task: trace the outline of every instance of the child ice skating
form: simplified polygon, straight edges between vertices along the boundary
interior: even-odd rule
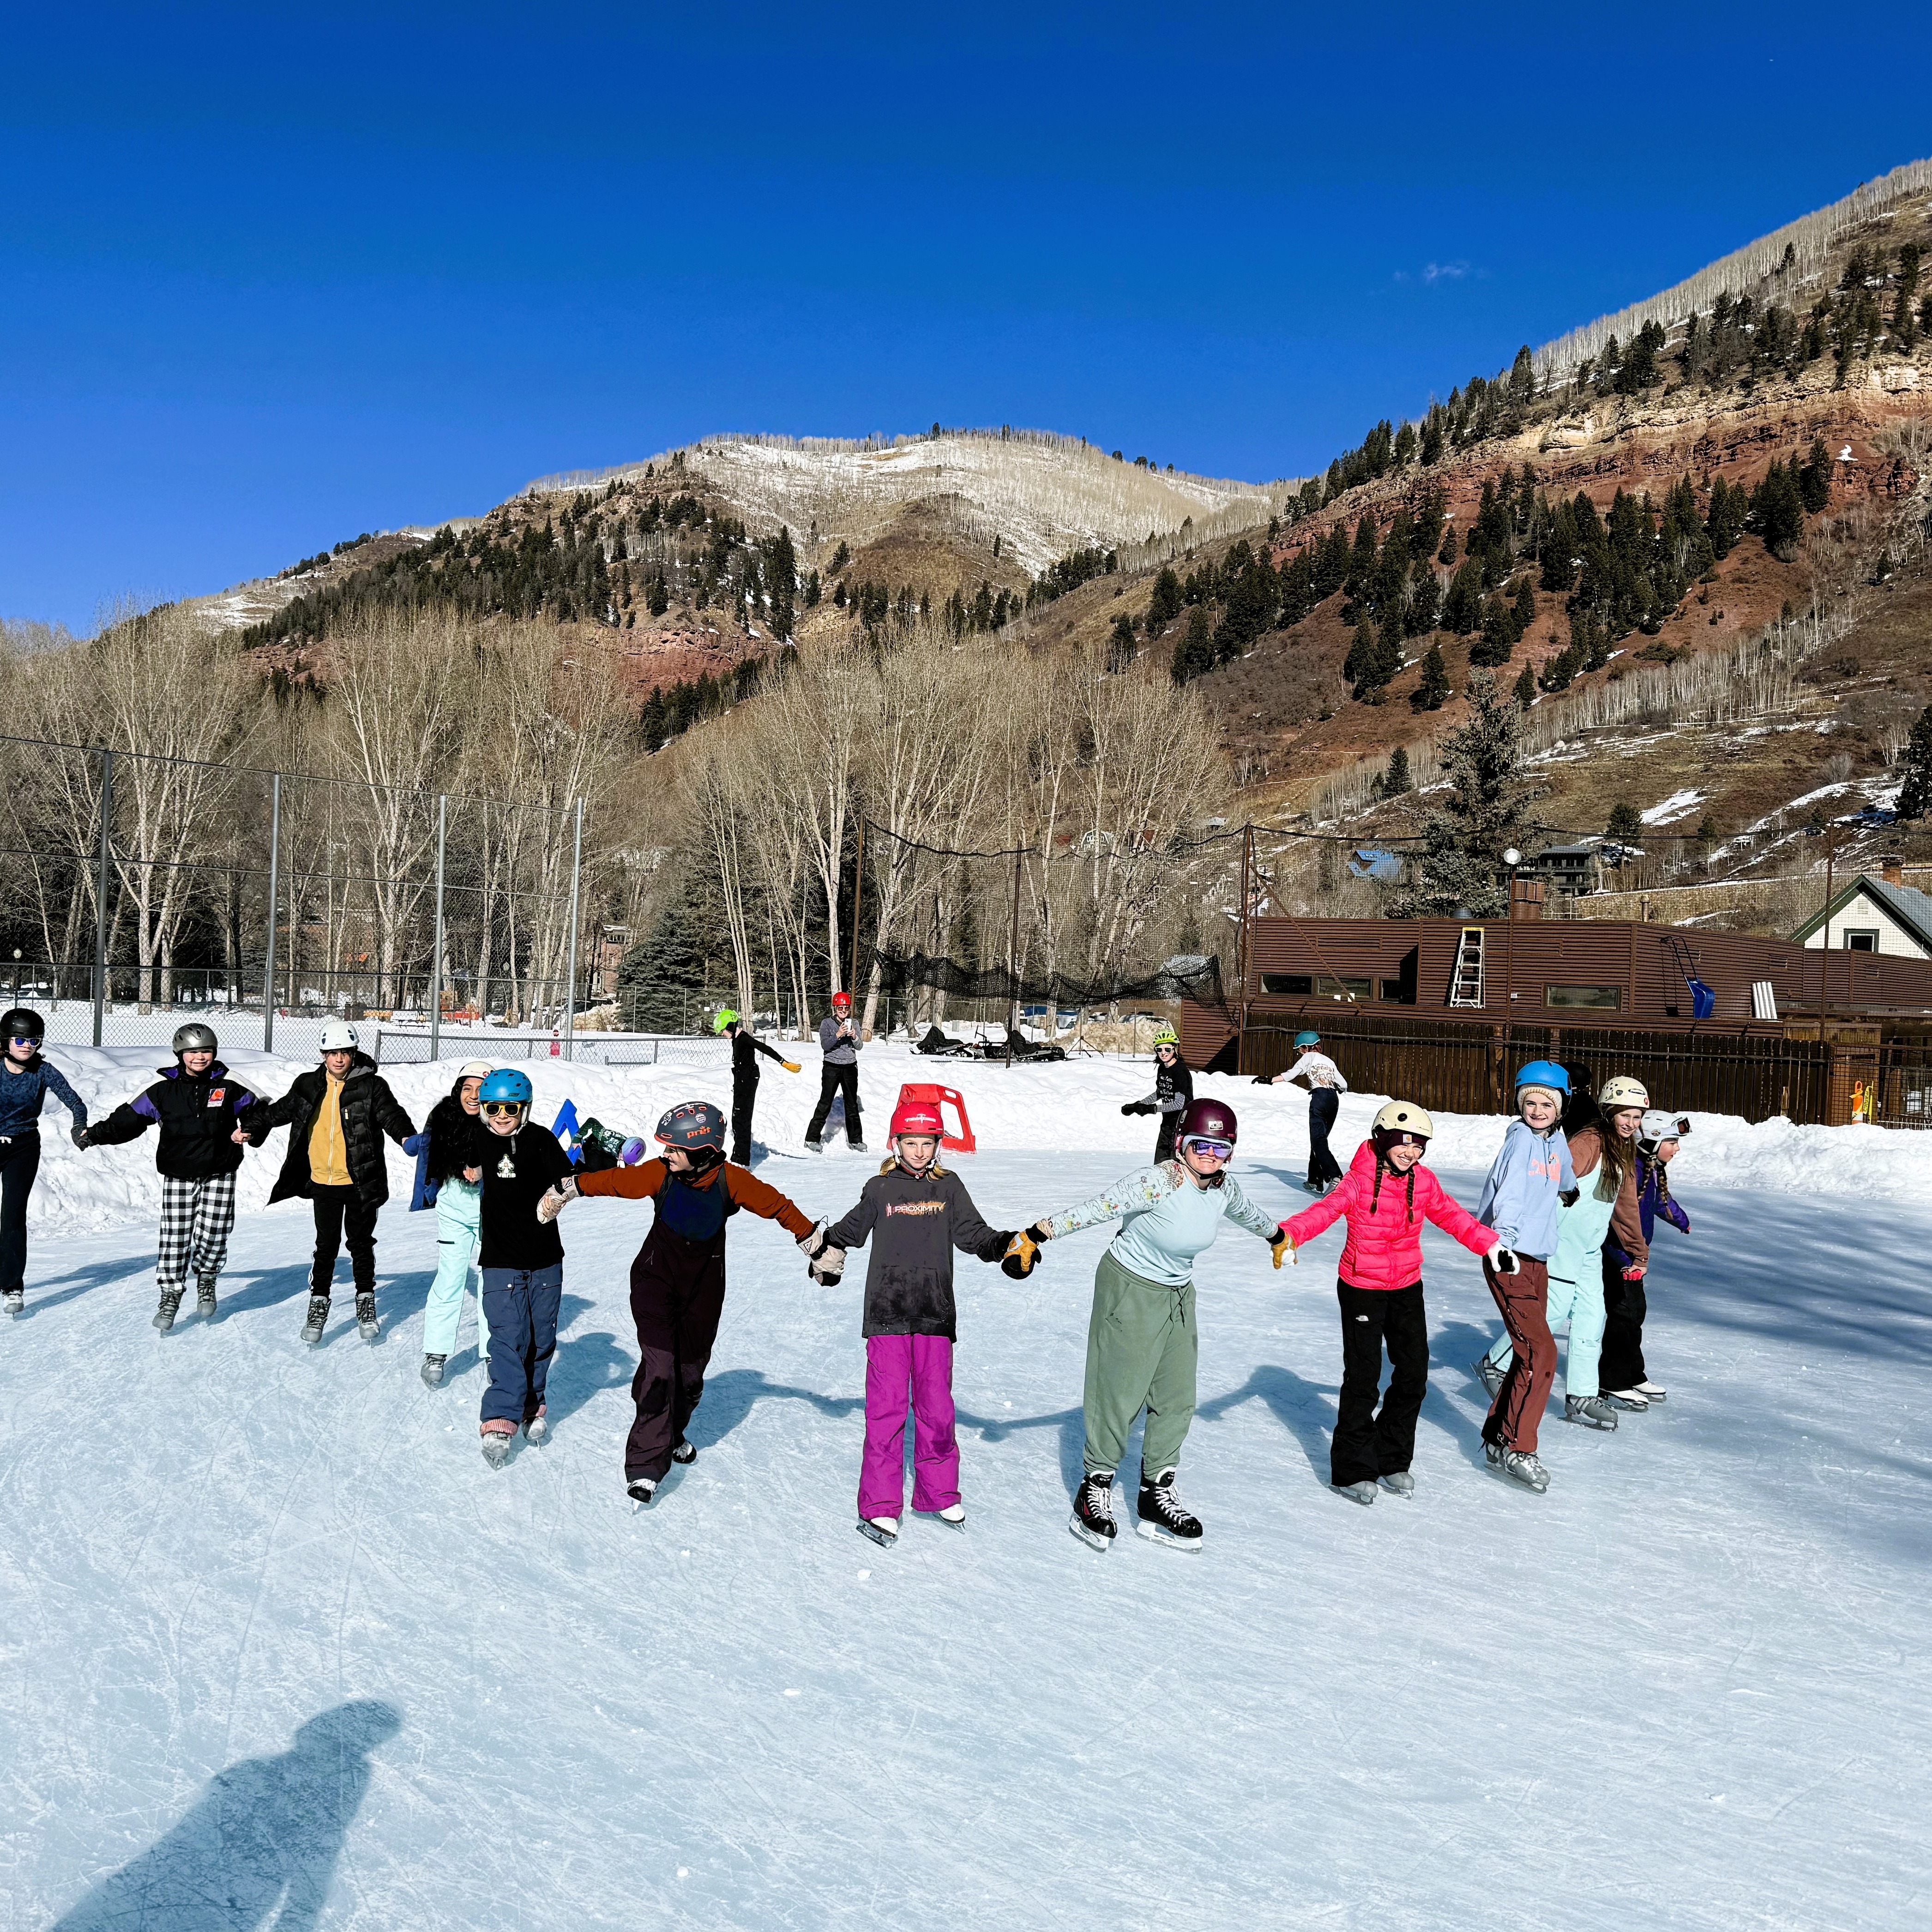
[[[1648,1253],[1641,1259],[1624,1246],[1614,1226],[1604,1249],[1604,1279],[1606,1318],[1599,1372],[1606,1398],[1619,1409],[1640,1412],[1666,1399],[1666,1390],[1651,1379],[1645,1363],[1642,1336],[1647,1307]],[[1689,1218],[1672,1195],[1666,1171],[1691,1128],[1688,1120],[1653,1108],[1643,1114],[1638,1131],[1636,1192],[1640,1230],[1646,1244],[1650,1243],[1659,1216],[1683,1234],[1690,1232]]]
[[[1178,1036],[1172,1026],[1162,1024],[1154,1036],[1156,1065],[1154,1090],[1139,1100],[1124,1104],[1120,1110],[1124,1116],[1154,1114],[1160,1118],[1154,1159],[1157,1164],[1172,1157],[1180,1119],[1193,1097],[1191,1072],[1181,1055]]]
[[[754,1113],[760,1074],[757,1058],[762,1054],[794,1075],[801,1070],[799,1064],[790,1062],[752,1033],[748,1023],[734,1010],[728,1007],[718,1012],[713,1030],[730,1040],[732,1054],[731,1160],[740,1166],[750,1166]]]
[[[532,1445],[548,1441],[546,1378],[556,1346],[565,1252],[555,1221],[555,1189],[572,1174],[571,1159],[552,1132],[529,1123],[532,1084],[520,1070],[498,1069],[482,1080],[478,1096],[484,1131],[473,1146],[480,1172],[478,1240],[490,1379],[482,1399],[479,1427],[483,1456],[494,1468],[508,1460],[519,1426]]]
[[[819,1036],[823,1057],[820,1095],[806,1130],[805,1144],[813,1151],[820,1150],[823,1130],[835,1096],[842,1094],[848,1144],[855,1151],[865,1151],[857,1083],[856,1058],[861,1044],[851,1013],[850,994],[840,991],[832,997],[832,1012],[820,1023]]]
[[[1232,1108],[1204,1098],[1191,1103],[1180,1121],[1178,1159],[1130,1174],[1100,1194],[1037,1222],[1012,1244],[1024,1261],[1031,1245],[1119,1218],[1124,1225],[1098,1264],[1089,1331],[1084,1395],[1085,1474],[1070,1525],[1076,1537],[1103,1552],[1117,1533],[1112,1506],[1112,1483],[1134,1420],[1147,1411],[1136,1524],[1141,1534],[1178,1550],[1199,1548],[1203,1526],[1181,1503],[1175,1485],[1178,1460],[1196,1410],[1198,1352],[1194,1262],[1215,1240],[1224,1218],[1270,1242],[1279,1264],[1287,1239],[1226,1171],[1238,1131]]]
[[[479,1252],[482,1174],[480,1089],[492,1070],[486,1062],[465,1064],[449,1094],[434,1106],[421,1133],[404,1148],[417,1154],[418,1167],[411,1210],[434,1210],[438,1240],[438,1265],[424,1311],[422,1379],[431,1388],[442,1385],[447,1358],[454,1352],[471,1271]],[[480,1276],[477,1295],[478,1353],[487,1374],[489,1350],[488,1321]]]
[[[1309,1120],[1310,1156],[1304,1189],[1318,1196],[1342,1178],[1342,1171],[1330,1150],[1328,1137],[1338,1113],[1340,1094],[1349,1090],[1348,1082],[1333,1060],[1321,1050],[1320,1035],[1312,1029],[1298,1032],[1294,1043],[1300,1055],[1291,1066],[1274,1076],[1257,1076],[1257,1084],[1306,1081],[1310,1090]]]
[[[1522,1067],[1514,1088],[1519,1118],[1510,1124],[1481,1191],[1475,1218],[1494,1232],[1516,1262],[1514,1272],[1502,1270],[1486,1258],[1484,1274],[1514,1350],[1504,1363],[1480,1359],[1476,1370],[1492,1400],[1483,1430],[1486,1460],[1490,1470],[1540,1494],[1547,1490],[1550,1474],[1537,1455],[1542,1412],[1554,1379],[1556,1354],[1550,1325],[1548,1261],[1556,1250],[1562,1197],[1576,1186],[1568,1144],[1561,1131],[1562,1112],[1570,1088],[1568,1073],[1554,1062],[1538,1060]]]
[[[1417,1419],[1426,1390],[1429,1342],[1422,1278],[1420,1238],[1424,1222],[1431,1221],[1504,1276],[1514,1273],[1514,1258],[1500,1240],[1454,1201],[1422,1162],[1434,1130],[1431,1116],[1413,1103],[1392,1100],[1378,1112],[1345,1178],[1319,1202],[1280,1225],[1291,1247],[1297,1250],[1343,1216],[1348,1231],[1337,1273],[1345,1367],[1331,1449],[1331,1486],[1356,1503],[1372,1504],[1378,1485],[1405,1497],[1413,1492],[1412,1462]],[[1376,1412],[1384,1341],[1393,1374],[1378,1418]]]
[[[1617,1426],[1617,1411],[1601,1391],[1600,1356],[1605,1318],[1601,1255],[1613,1225],[1620,1244],[1642,1265],[1648,1256],[1636,1206],[1634,1137],[1648,1098],[1640,1082],[1618,1076],[1605,1082],[1596,1099],[1603,1118],[1581,1126],[1567,1140],[1574,1178],[1570,1196],[1558,1203],[1554,1248],[1549,1259],[1546,1324],[1551,1334],[1567,1321],[1569,1330],[1564,1420],[1592,1429],[1612,1432]],[[1487,1358],[1493,1370],[1508,1372],[1514,1364],[1513,1338],[1506,1327]]]
[[[15,1007],[0,1018],[0,1309],[11,1318],[23,1313],[28,1201],[38,1172],[41,1150],[38,1120],[50,1093],[66,1106],[72,1116],[71,1136],[77,1146],[86,1146],[86,1106],[59,1070],[40,1057],[46,1023],[33,1010]]]
[[[570,1198],[608,1197],[654,1201],[654,1220],[631,1270],[631,1303],[641,1358],[632,1388],[637,1412],[626,1448],[626,1485],[634,1501],[647,1505],[674,1462],[688,1464],[697,1453],[684,1434],[703,1393],[704,1378],[720,1320],[726,1286],[725,1240],[728,1217],[742,1209],[777,1222],[794,1236],[808,1260],[817,1259],[826,1246],[825,1232],[785,1196],[724,1157],[725,1123],[719,1110],[709,1102],[688,1102],[668,1111],[656,1126],[663,1156],[635,1165],[563,1178],[538,1211],[553,1216]]]
[[[302,1339],[311,1346],[320,1343],[328,1317],[335,1262],[345,1237],[350,1254],[358,1328],[365,1341],[373,1343],[380,1337],[374,1252],[376,1217],[389,1192],[382,1136],[401,1145],[415,1136],[414,1126],[369,1056],[362,1052],[355,1026],[335,1020],[321,1029],[321,1066],[298,1076],[285,1096],[250,1112],[250,1138],[257,1147],[278,1126],[290,1128],[282,1167],[269,1197],[270,1204],[296,1195],[311,1199],[316,1236],[309,1300]]]
[[[927,1102],[902,1102],[891,1119],[892,1159],[865,1186],[858,1203],[827,1231],[825,1250],[808,1265],[814,1279],[826,1286],[841,1278],[847,1251],[871,1243],[862,1324],[867,1357],[865,1448],[858,1502],[860,1531],[885,1546],[897,1540],[904,1500],[904,1443],[909,1388],[915,1430],[914,1509],[955,1526],[964,1526],[951,1375],[957,1325],[952,1269],[955,1248],[991,1264],[1002,1262],[1015,1235],[988,1228],[958,1176],[937,1162],[944,1127],[938,1108]]]
[[[159,1304],[152,1324],[164,1335],[172,1330],[190,1271],[196,1281],[198,1315],[212,1321],[217,1313],[217,1287],[234,1220],[236,1180],[248,1135],[248,1119],[260,1108],[260,1100],[219,1062],[218,1036],[206,1024],[190,1022],[172,1036],[175,1065],[159,1070],[161,1078],[80,1137],[81,1145],[94,1147],[130,1142],[154,1125],[160,1129],[154,1164],[163,1180],[157,1272]]]

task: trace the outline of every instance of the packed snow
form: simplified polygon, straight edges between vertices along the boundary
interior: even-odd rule
[[[1932,1880],[1923,1820],[1932,1744],[1932,1606],[1928,1598],[1932,1137],[1697,1116],[1671,1176],[1694,1232],[1659,1231],[1646,1348],[1669,1402],[1604,1436],[1544,1421],[1550,1493],[1530,1497],[1484,1472],[1472,1361],[1497,1324],[1474,1261],[1432,1232],[1425,1244],[1434,1356],[1410,1499],[1358,1508],[1328,1490],[1328,1441],[1340,1366],[1330,1233],[1276,1274],[1262,1243],[1230,1228],[1200,1267],[1201,1405],[1181,1473],[1207,1544],[1186,1557],[1129,1536],[1098,1556],[1068,1534],[1090,1287],[1104,1231],[1057,1242],[1024,1284],[962,1257],[956,1380],[967,1532],[914,1519],[890,1551],[854,1534],[864,1376],[859,1282],[816,1288],[788,1238],[746,1215],[731,1223],[730,1293],[688,1468],[640,1515],[621,1487],[634,1351],[626,1276],[650,1210],[587,1200],[566,1210],[564,1330],[549,1385],[554,1439],[491,1472],[477,1453],[478,1366],[469,1316],[442,1390],[416,1378],[434,1216],[409,1214],[400,1155],[379,1234],[386,1338],[367,1348],[348,1319],[346,1262],[325,1344],[298,1342],[311,1228],[304,1203],[263,1207],[283,1136],[249,1156],[219,1319],[152,1331],[153,1141],[80,1154],[50,1108],[31,1226],[26,1318],[0,1328],[0,1550],[7,1926],[189,1932],[230,1928],[1600,1927],[1895,1928],[1923,1918]],[[981,1151],[952,1158],[990,1220],[1011,1226],[1065,1204],[1146,1159],[1154,1124],[1118,1112],[1152,1085],[1149,1064],[1096,1059],[1008,1070],[870,1047],[860,1066],[872,1145],[902,1080],[952,1086],[964,1096]],[[769,1070],[759,1096],[760,1172],[818,1216],[849,1206],[874,1159],[800,1152],[818,1058],[800,1077]],[[530,1063],[544,1118],[568,1098],[612,1125],[645,1130],[674,1099],[728,1097],[725,1067],[597,1068]],[[1198,1076],[1242,1118],[1236,1172],[1273,1212],[1304,1206],[1305,1096]],[[96,1114],[152,1077],[150,1052],[54,1047]],[[1472,1204],[1502,1123],[1441,1116],[1430,1163]],[[448,1063],[387,1070],[416,1120],[455,1076]],[[277,1093],[300,1065],[242,1052],[236,1071]],[[1349,1094],[1334,1138],[1346,1161],[1376,1102]]]

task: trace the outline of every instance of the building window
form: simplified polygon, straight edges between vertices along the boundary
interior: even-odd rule
[[[1552,985],[1545,986],[1544,1004],[1550,1007],[1604,1010],[1620,1010],[1622,988],[1614,986]]]
[[[1414,1004],[1412,994],[1406,982],[1401,978],[1384,978],[1378,982],[1378,998],[1384,1003]]]
[[[1262,988],[1264,994],[1308,997],[1313,992],[1313,982],[1311,976],[1264,973],[1262,974]]]
[[[1846,950],[1876,953],[1878,950],[1879,933],[1876,929],[1847,929],[1843,931],[1844,945]]]
[[[1341,1000],[1351,998],[1365,1003],[1372,997],[1372,983],[1370,978],[1345,976],[1339,977],[1324,976],[1318,979],[1315,988],[1317,996]]]

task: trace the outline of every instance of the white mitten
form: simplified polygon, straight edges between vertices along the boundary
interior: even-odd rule
[[[574,1178],[567,1177],[545,1192],[537,1204],[536,1213],[538,1222],[547,1225],[554,1222],[567,1202],[577,1197],[578,1191]]]
[[[1493,1271],[1499,1276],[1512,1276],[1520,1271],[1519,1259],[1513,1250],[1498,1243],[1485,1258]]]

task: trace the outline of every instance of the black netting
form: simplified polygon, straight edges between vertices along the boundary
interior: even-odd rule
[[[1113,976],[1087,982],[1061,972],[1029,974],[1023,969],[1017,979],[1006,964],[977,967],[948,956],[880,950],[874,956],[882,974],[882,990],[896,996],[915,986],[934,989],[954,998],[1043,1004],[1060,1007],[1100,1008],[1126,1000],[1190,999],[1212,1007],[1224,1004],[1220,962],[1214,956],[1182,956],[1168,958],[1154,972],[1138,976]]]

